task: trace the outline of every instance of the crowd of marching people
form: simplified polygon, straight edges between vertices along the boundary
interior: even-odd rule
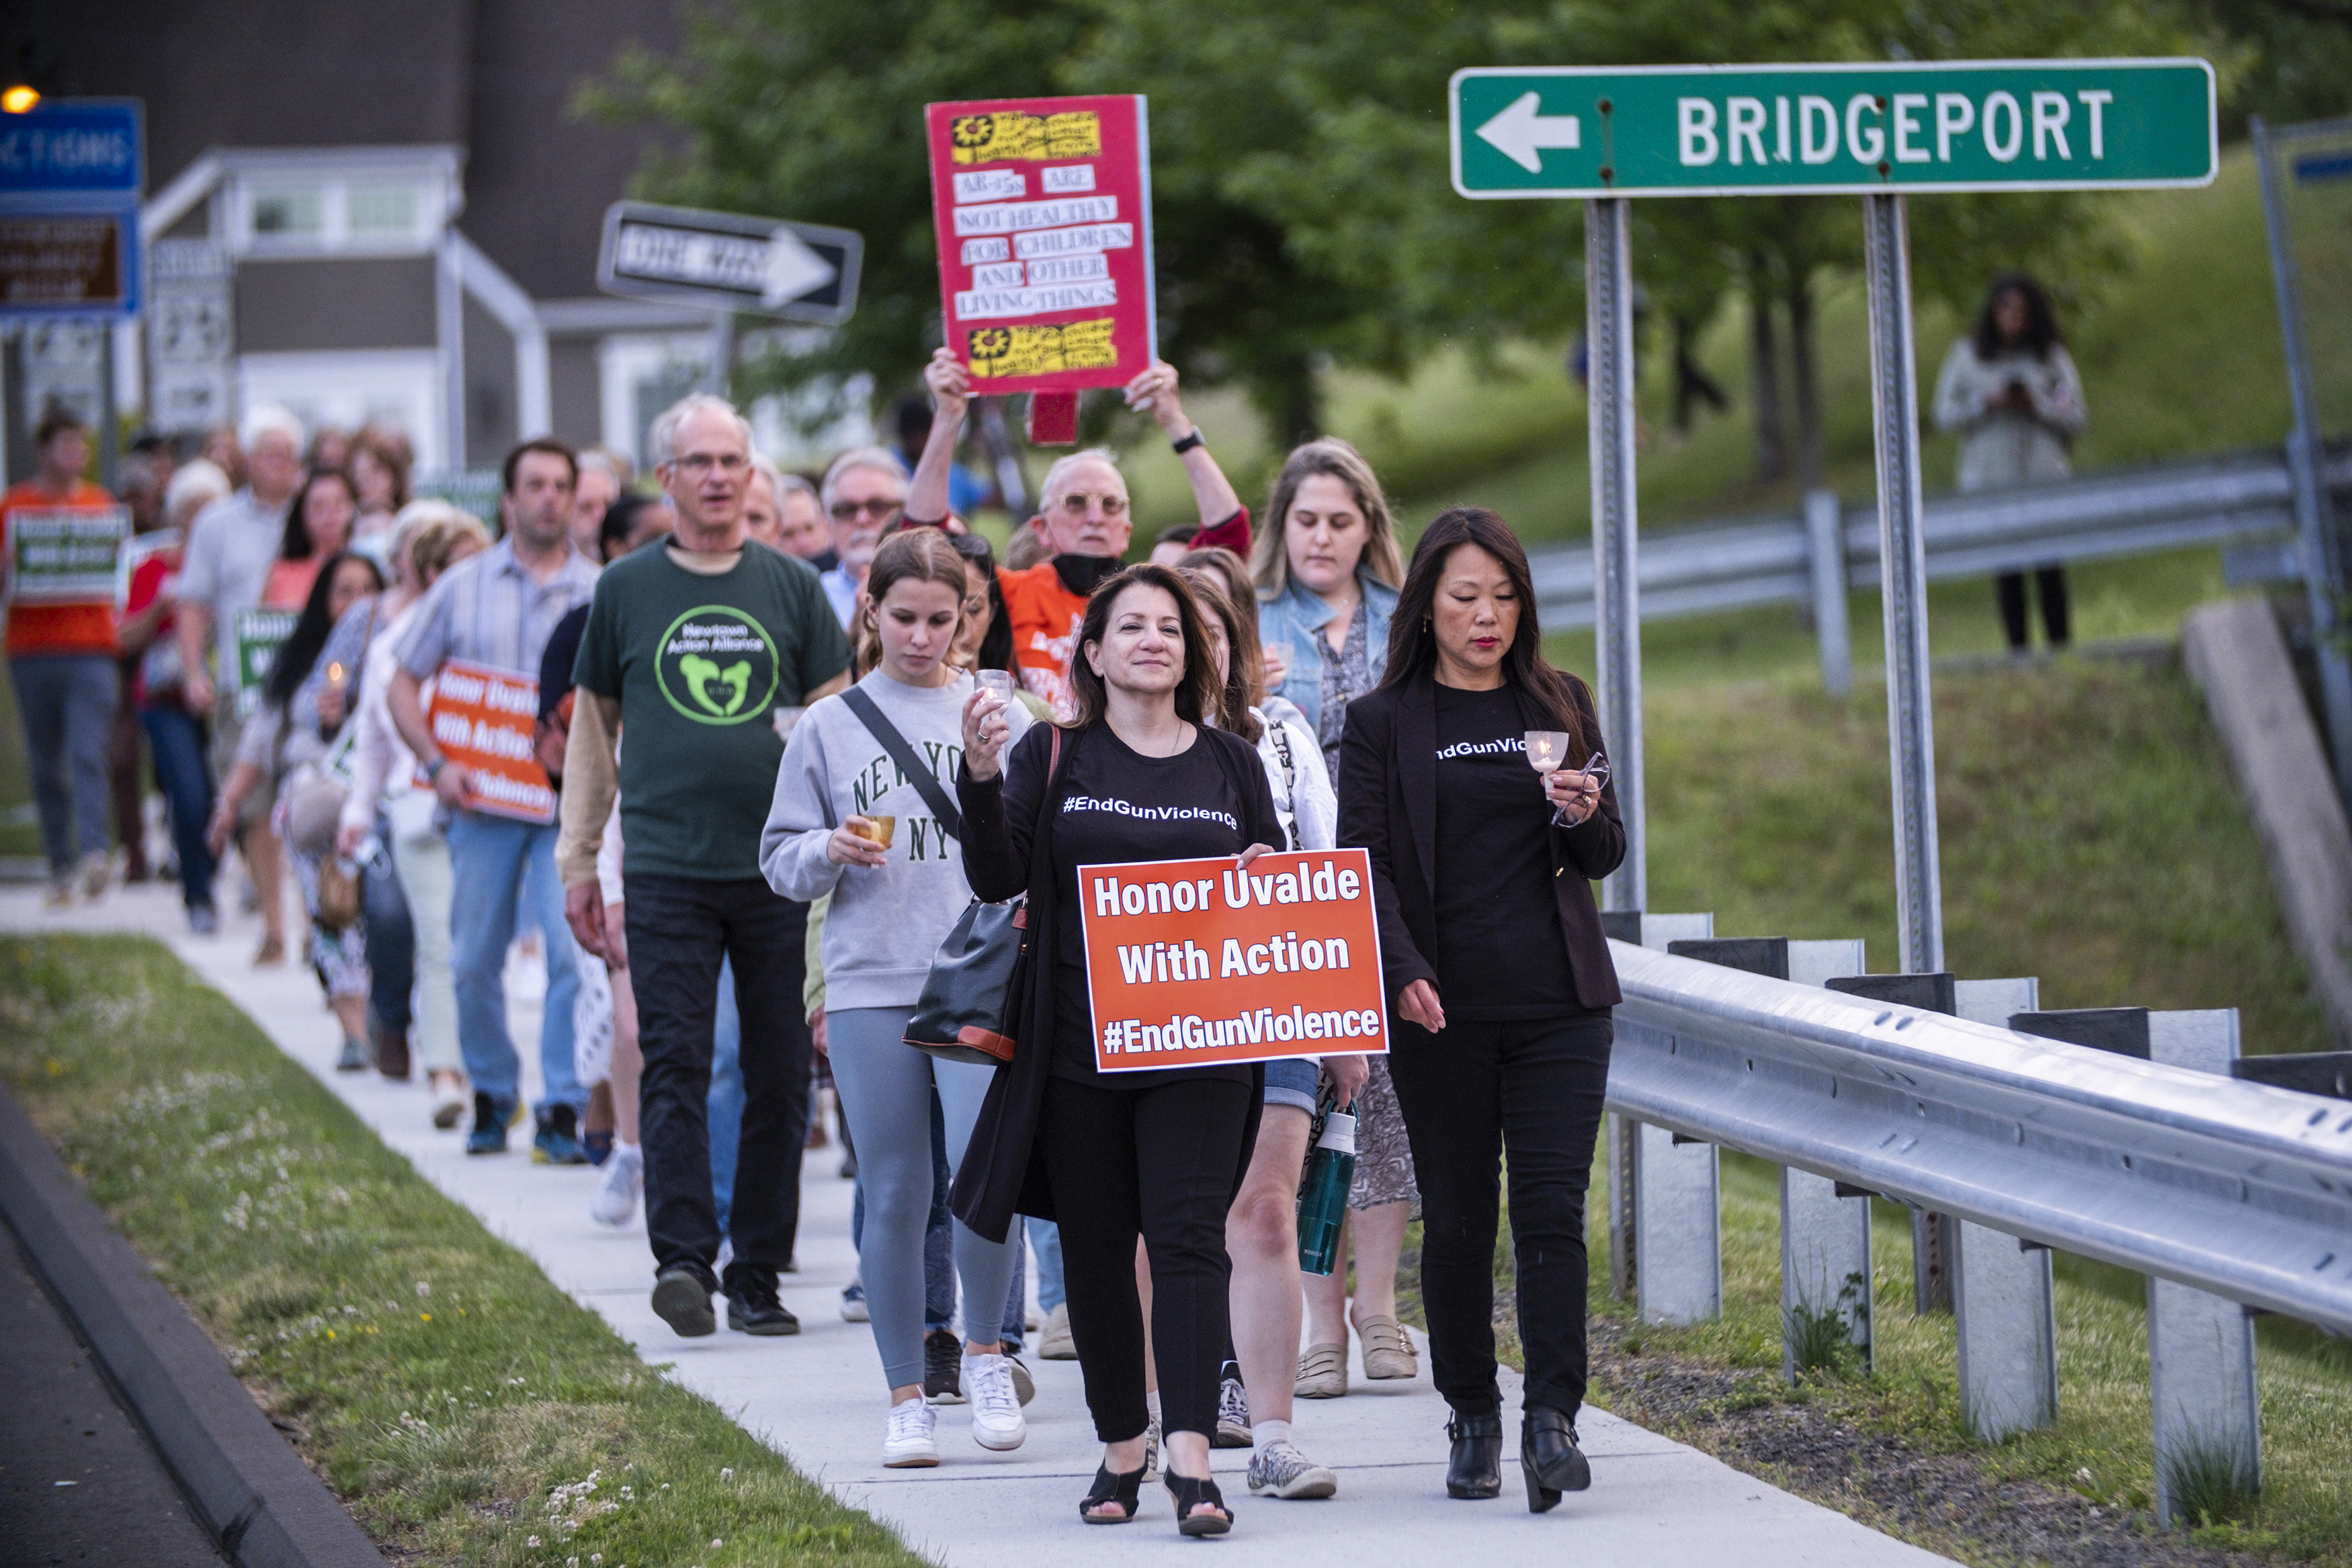
[[[496,530],[445,502],[409,497],[405,447],[380,432],[315,437],[268,409],[173,473],[160,452],[125,465],[135,528],[181,532],[142,558],[119,612],[12,616],[9,642],[58,901],[99,896],[119,868],[106,847],[123,712],[149,741],[190,923],[212,931],[232,849],[265,927],[257,963],[306,956],[342,1035],[341,1068],[420,1083],[420,1113],[489,1158],[529,1113],[534,1161],[601,1166],[591,1214],[615,1227],[645,1215],[656,1312],[679,1335],[798,1333],[778,1284],[793,1267],[805,1150],[836,1138],[856,1197],[859,1273],[840,1311],[871,1325],[886,1465],[941,1464],[940,1407],[963,1404],[981,1448],[1021,1447],[1034,1356],[1078,1361],[1103,1459],[1078,1512],[1089,1525],[1129,1521],[1156,1471],[1188,1536],[1232,1528],[1209,1451],[1248,1447],[1250,1492],[1296,1500],[1336,1494],[1301,1409],[1349,1392],[1350,1333],[1371,1379],[1422,1375],[1395,1305],[1400,1254],[1418,1212],[1433,1382],[1450,1407],[1449,1495],[1498,1496],[1504,1438],[1491,1319],[1505,1155],[1528,1381],[1519,1456],[1531,1509],[1590,1483],[1574,1429],[1584,1382],[1585,1202],[1618,992],[1590,887],[1624,850],[1591,694],[1543,658],[1526,554],[1500,517],[1472,507],[1441,514],[1407,560],[1377,476],[1345,441],[1315,440],[1288,454],[1255,519],[1183,411],[1174,370],[1154,364],[1125,389],[1180,455],[1199,516],[1131,565],[1129,488],[1110,450],[1061,456],[1004,559],[966,521],[980,486],[955,462],[972,386],[945,350],[925,370],[932,417],[805,477],[772,467],[724,400],[690,395],[653,424],[649,483],[613,455],[535,438],[505,458]],[[1370,853],[1393,1049],[1107,1074],[1097,1068],[1076,868],[1341,846]],[[943,945],[982,909],[1026,901],[1009,1061],[917,1049],[908,1032]],[[535,754],[555,791],[551,815],[501,809],[432,722],[435,683],[454,662],[536,683]],[[1359,1152],[1335,1268],[1301,1272],[1297,1199],[1320,1124],[1352,1114]],[[546,969],[535,1103],[528,1105],[504,988],[514,950]],[[88,435],[66,418],[42,425],[39,494],[10,504],[112,504],[79,486]],[[1554,768],[1530,772],[1528,734],[1565,736]],[[292,932],[279,905],[289,868],[302,903]]]

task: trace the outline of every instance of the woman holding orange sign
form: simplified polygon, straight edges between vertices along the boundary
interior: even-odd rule
[[[1144,1239],[1155,1291],[1150,1329],[1161,1385],[1166,1479],[1184,1535],[1223,1534],[1233,1521],[1208,1467],[1228,1331],[1225,1218],[1252,1151],[1262,1103],[1263,1069],[1240,1063],[1104,1073],[1097,1064],[1077,879],[1079,866],[1235,856],[1245,866],[1283,841],[1282,825],[1255,747],[1213,726],[1221,688],[1202,613],[1186,582],[1168,569],[1145,563],[1110,575],[1089,597],[1070,674],[1076,719],[1066,731],[1041,725],[1005,757],[1009,718],[1000,694],[978,692],[963,709],[964,766],[959,777],[964,866],[976,896],[1001,901],[1026,893],[1037,961],[1015,1006],[1017,1052],[993,1082],[952,1191],[955,1213],[982,1236],[1003,1236],[1015,1211],[1059,1221],[1070,1322],[1104,1458],[1080,1514],[1089,1523],[1121,1523],[1137,1516],[1151,1413],[1145,1392],[1144,1323],[1133,1268],[1138,1233]]]
[[[1544,661],[1526,552],[1497,516],[1465,507],[1440,515],[1423,536],[1396,604],[1381,685],[1350,704],[1340,751],[1340,842],[1368,851],[1380,916],[1384,974],[1398,1023],[1389,1066],[1408,1131],[1424,1210],[1423,1282],[1436,1386],[1453,1408],[1448,1495],[1475,1500],[1499,1495],[1502,1436],[1492,1318],[1498,1155],[1507,1154],[1527,1378],[1520,1460],[1532,1511],[1591,1483],[1573,1425],[1586,1385],[1584,1201],[1604,1094],[1618,987],[1590,885],[1622,862],[1625,843],[1588,687]]]

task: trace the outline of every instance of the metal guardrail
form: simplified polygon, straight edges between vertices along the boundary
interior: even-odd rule
[[[2260,1405],[2252,1312],[2272,1311],[2352,1334],[2352,1102],[2240,1079],[2235,1011],[2041,1013],[2032,979],[1957,981],[1950,977],[1863,977],[1862,942],[1714,941],[1711,915],[1620,915],[1612,949],[1622,991],[1608,1087],[1612,1281],[1649,1322],[1687,1322],[1722,1312],[1719,1148],[1731,1148],[1781,1166],[1781,1291],[1790,1376],[1828,1333],[1874,1364],[1873,1196],[1912,1207],[1918,1304],[1952,1310],[1965,1423],[1990,1442],[2057,1418],[2058,1353],[2053,1247],[2145,1273],[2158,1519],[2173,1521],[2206,1476],[2249,1493],[2260,1489]],[[1959,1015],[1848,992],[1926,995]],[[2013,1020],[2115,1048],[2102,1051],[2002,1026]],[[1717,962],[1660,951],[1675,940]]]
[[[2214,543],[2292,542],[2296,526],[2292,474],[2284,452],[2256,452],[2092,475],[2052,485],[1931,497],[1925,509],[1927,569],[1930,579],[1982,575],[2060,562],[2125,556]],[[1801,514],[1777,514],[1643,533],[1637,559],[1642,613],[1648,619],[1815,599],[1817,582],[1843,580],[1852,588],[1873,588],[1880,579],[1875,505],[1840,506],[1834,528],[1811,529]],[[1551,546],[1530,553],[1539,612],[1548,630],[1580,629],[1593,625],[1593,558],[1589,544]],[[2352,493],[2352,454],[2336,454],[2327,468],[2330,488]],[[1817,557],[1824,548],[1839,551],[1823,578],[1816,578]]]
[[[1610,1108],[1671,1132],[1850,1184],[2046,1246],[2052,1245],[2352,1335],[2352,1103],[2158,1064],[1612,942],[1623,994],[1608,1090]]]

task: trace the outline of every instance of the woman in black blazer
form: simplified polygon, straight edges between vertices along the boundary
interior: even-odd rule
[[[1422,537],[1394,613],[1382,685],[1349,706],[1340,753],[1340,842],[1370,852],[1387,985],[1398,1019],[1390,1067],[1412,1144],[1424,1219],[1423,1281],[1436,1385],[1453,1408],[1449,1496],[1498,1496],[1502,1431],[1491,1320],[1499,1154],[1507,1154],[1526,1382],[1521,1459],[1531,1510],[1541,1512],[1591,1479],[1573,1427],[1586,1385],[1584,1200],[1603,1101],[1618,986],[1590,885],[1621,863],[1625,843],[1589,688],[1544,662],[1527,555],[1499,517],[1468,507],[1441,514]],[[1569,734],[1568,768],[1532,773],[1522,737],[1535,729]]]

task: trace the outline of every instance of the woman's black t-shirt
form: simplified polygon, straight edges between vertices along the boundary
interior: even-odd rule
[[[1471,692],[1439,685],[1435,693],[1436,737],[1435,918],[1440,1001],[1449,1017],[1499,1020],[1547,1018],[1582,1012],[1570,972],[1553,885],[1555,868],[1550,840],[1552,808],[1542,792],[1541,777],[1528,764],[1523,737],[1527,726],[1511,687]]]
[[[1246,809],[1206,732],[1196,734],[1187,750],[1167,758],[1148,758],[1129,747],[1107,724],[1097,724],[1071,737],[1051,844],[1062,915],[1055,948],[1055,1022],[1053,1072],[1055,1077],[1115,1089],[1143,1089],[1175,1079],[1214,1078],[1253,1082],[1253,1070],[1245,1064],[1108,1073],[1097,1070],[1076,870],[1083,865],[1237,855],[1248,846]]]

